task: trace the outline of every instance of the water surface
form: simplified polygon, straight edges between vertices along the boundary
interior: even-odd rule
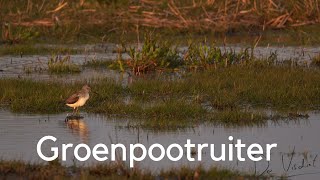
[[[201,164],[205,168],[213,166],[219,166],[240,171],[261,173],[268,169],[268,172],[278,176],[283,175],[293,176],[292,179],[318,179],[320,176],[320,156],[319,129],[320,125],[319,114],[311,113],[308,120],[292,121],[283,121],[276,123],[270,120],[264,127],[243,127],[233,128],[207,124],[201,124],[189,129],[182,129],[175,131],[165,131],[157,132],[148,129],[126,128],[130,120],[122,120],[115,118],[110,118],[98,115],[82,114],[85,118],[77,120],[71,120],[67,123],[64,121],[67,114],[45,115],[19,115],[3,110],[0,113],[0,155],[3,159],[10,160],[16,159],[31,162],[40,163],[44,161],[39,158],[36,152],[36,145],[39,139],[47,134],[54,136],[59,140],[55,143],[47,143],[43,144],[43,150],[45,154],[50,155],[50,149],[53,145],[61,147],[61,143],[72,143],[75,145],[81,143],[87,143],[91,148],[98,143],[104,143],[110,148],[110,143],[123,143],[129,150],[129,144],[141,143],[148,147],[155,143],[159,143],[166,147],[170,144],[175,143],[183,145],[190,139],[192,143],[199,144],[205,143],[214,144],[220,148],[220,144],[229,144],[228,136],[232,136],[236,139],[240,139],[246,144],[258,143],[263,146],[268,143],[277,143],[279,147],[272,151],[270,164],[265,161],[255,163],[251,161],[241,162],[234,161],[228,162],[215,162],[211,160],[209,149],[204,149],[202,153],[202,162],[188,162],[185,154],[182,160],[176,162],[172,162],[167,159],[157,162],[153,162],[148,158],[143,161],[135,165],[141,168],[146,168],[154,172],[184,165],[193,167]],[[97,163],[92,157],[85,163],[74,160],[72,151],[67,151],[68,160],[63,165],[89,165]],[[220,154],[219,148],[216,153]]]
[[[92,79],[107,77],[119,81],[122,77],[126,78],[129,75],[126,73],[122,75],[116,71],[106,68],[100,69],[82,68],[82,72],[74,74],[67,74],[59,75],[51,74],[46,71],[48,61],[51,57],[51,55],[26,55],[21,57],[19,56],[6,55],[0,57],[0,77],[19,78],[24,78],[36,80],[56,80],[65,82],[84,81],[89,81]],[[271,53],[277,54],[277,60],[281,62],[285,60],[294,60],[304,65],[308,65],[313,57],[319,54],[320,47],[256,47],[254,50],[254,56],[258,58],[265,58],[269,57]],[[96,45],[85,45],[73,47],[73,48],[82,49],[84,53],[69,55],[72,62],[81,66],[88,61],[94,59],[100,61],[108,61],[116,59],[119,55],[114,50],[117,46],[114,44],[100,44]],[[232,50],[238,52],[245,50],[246,47],[234,45],[233,46],[223,47],[219,47],[223,51],[228,51]],[[38,71],[31,73],[27,73],[25,69],[33,70],[34,68],[38,69],[43,69],[43,72],[39,73]],[[187,50],[187,47],[179,47],[178,50],[183,53]],[[129,54],[125,53],[121,55],[125,59],[129,58]],[[62,44],[57,47],[64,47]]]

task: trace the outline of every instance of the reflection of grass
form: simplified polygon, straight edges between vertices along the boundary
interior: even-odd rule
[[[195,178],[208,179],[234,179],[253,178],[256,176],[247,174],[220,168],[213,167],[206,170],[200,167],[192,169],[192,168],[183,167],[170,170],[163,171],[156,175],[153,174],[147,170],[144,170],[137,168],[130,169],[122,163],[102,164],[92,166],[88,167],[66,167],[62,166],[58,163],[50,163],[46,165],[27,164],[20,161],[0,161],[0,179],[8,179],[12,178],[19,179],[48,179],[48,177],[55,179],[68,179],[72,178],[77,177],[77,179],[151,179],[191,179]]]
[[[48,64],[48,71],[51,73],[77,73],[81,71],[79,65],[77,65],[70,60],[70,56],[61,57],[59,56],[53,56],[49,59]]]

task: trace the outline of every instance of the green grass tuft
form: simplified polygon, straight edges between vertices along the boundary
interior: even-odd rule
[[[52,55],[48,62],[48,71],[51,73],[59,74],[62,73],[77,73],[81,72],[80,66],[72,62],[69,55],[64,57],[56,56],[57,55]]]

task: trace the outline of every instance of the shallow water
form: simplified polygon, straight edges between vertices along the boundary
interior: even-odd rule
[[[94,79],[103,78],[108,77],[119,81],[120,76],[127,77],[127,73],[122,75],[117,71],[106,69],[100,69],[82,68],[82,71],[80,73],[64,74],[51,74],[47,72],[47,66],[48,60],[51,56],[41,55],[35,55],[31,56],[16,57],[8,56],[0,57],[0,77],[7,78],[21,78],[37,80],[47,80],[69,82],[84,81],[88,81]],[[71,60],[75,63],[81,65],[88,61],[92,59],[97,58],[104,60],[104,57],[114,58],[112,54],[104,54],[84,55],[78,54],[80,55],[71,55]],[[27,73],[24,69],[29,69],[34,72],[35,67],[38,70],[35,72]]]
[[[30,55],[21,57],[19,56],[7,56],[9,55],[0,57],[0,77],[19,78],[24,78],[36,80],[55,80],[67,82],[82,81],[88,81],[92,79],[108,77],[120,81],[123,75],[125,80],[128,74],[121,75],[116,71],[105,68],[101,69],[83,68],[81,73],[62,75],[49,74],[46,70],[47,68],[47,63],[51,55]],[[272,53],[276,53],[278,61],[289,60],[295,60],[303,64],[308,65],[313,56],[319,55],[320,47],[256,47],[254,51],[254,56],[260,58],[267,58]],[[76,54],[70,55],[71,62],[81,65],[93,59],[104,61],[113,60],[117,58],[117,53],[114,52],[116,45],[112,44],[102,44],[100,45],[85,45],[74,47],[75,48],[84,50],[82,54]],[[229,46],[225,48],[219,47],[224,51],[229,51],[230,48],[236,52],[238,52],[245,49],[245,47],[239,46]],[[43,69],[43,72],[26,73],[25,69],[29,69],[33,70],[34,68]],[[185,47],[181,47],[177,49],[182,52],[188,49]],[[122,58],[126,59],[129,58],[128,54],[124,53]],[[126,83],[125,81],[121,83]],[[60,48],[62,45],[59,45]]]
[[[168,169],[185,165],[193,167],[200,164],[207,168],[213,166],[220,166],[242,171],[261,173],[268,168],[272,174],[279,175],[288,175],[295,179],[318,179],[320,175],[312,173],[320,173],[320,144],[318,138],[320,134],[319,129],[320,125],[319,114],[309,113],[310,116],[308,120],[282,122],[275,123],[269,120],[266,126],[260,127],[251,127],[229,128],[207,124],[201,124],[192,128],[175,131],[157,132],[146,129],[134,129],[126,128],[129,120],[122,120],[95,115],[83,114],[84,118],[79,120],[71,120],[67,123],[64,121],[67,114],[47,115],[18,115],[2,110],[0,113],[0,155],[3,159],[10,160],[15,159],[39,163],[43,162],[38,156],[36,152],[36,145],[39,139],[46,135],[50,135],[54,136],[58,139],[56,143],[44,143],[42,148],[44,153],[50,155],[50,148],[54,145],[61,147],[61,143],[72,143],[75,145],[81,143],[87,143],[91,148],[98,143],[104,143],[110,148],[110,143],[123,143],[129,150],[129,144],[141,143],[148,147],[155,143],[159,143],[166,147],[170,144],[177,143],[182,145],[186,143],[187,139],[190,139],[192,143],[199,144],[205,143],[214,144],[219,147],[221,143],[229,144],[228,136],[232,136],[236,139],[241,139],[245,144],[260,143],[263,147],[268,143],[277,143],[279,147],[272,151],[270,165],[265,161],[255,163],[251,161],[239,162],[236,161],[218,162],[211,161],[209,149],[205,148],[202,153],[202,162],[188,162],[184,153],[183,159],[177,162],[172,162],[167,159],[157,162],[153,162],[148,158],[134,165],[142,168],[146,168],[156,172],[162,169]],[[67,161],[62,164],[69,165],[75,164],[82,165],[84,163],[78,161],[74,161],[72,151],[67,151]],[[84,164],[86,165],[97,163],[92,157]],[[219,155],[220,153],[218,148],[216,154]],[[286,169],[290,166],[288,172]],[[304,166],[300,166],[304,162]],[[309,163],[310,167],[306,167]],[[196,158],[198,154],[194,156]]]

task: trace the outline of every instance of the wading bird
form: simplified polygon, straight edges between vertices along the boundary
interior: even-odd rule
[[[74,94],[69,97],[66,101],[66,105],[74,109],[72,115],[77,114],[79,113],[78,108],[84,105],[89,98],[89,93],[91,89],[88,85],[84,85],[81,90]]]

